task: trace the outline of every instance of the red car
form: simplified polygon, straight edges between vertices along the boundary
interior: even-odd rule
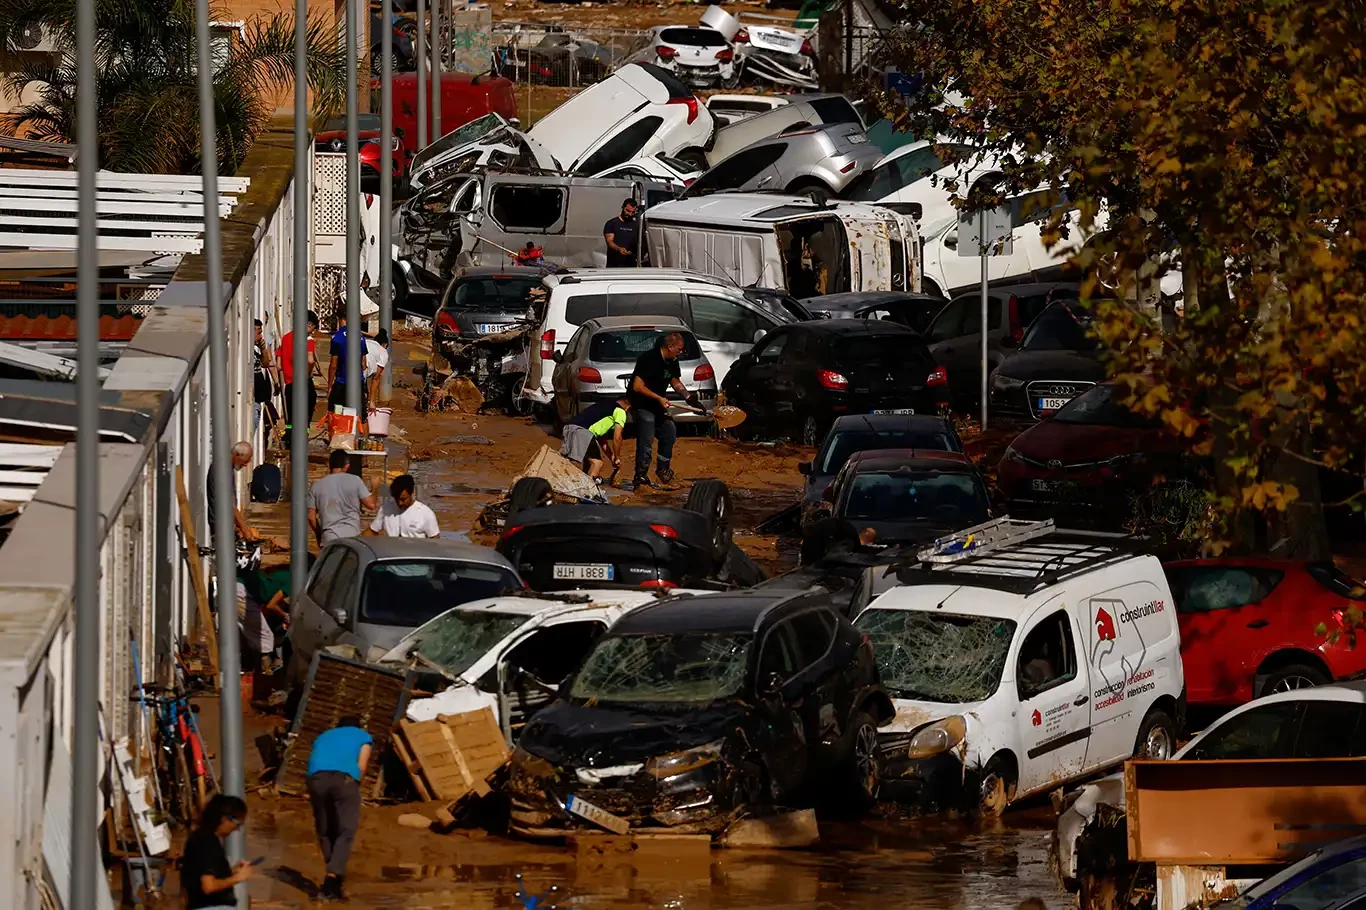
[[[380,121],[379,114],[362,114],[358,118],[358,138],[360,142],[359,156],[362,182],[371,181],[377,186],[382,158]],[[347,136],[345,118],[334,118],[325,122],[322,129],[315,136],[315,152],[345,152]],[[406,175],[409,156],[405,146],[405,131],[396,127],[388,157],[395,181]]]
[[[1357,647],[1348,610],[1366,608],[1366,589],[1331,564],[1257,558],[1175,561],[1164,566],[1178,611],[1187,699],[1190,704],[1238,705],[1265,694],[1324,684],[1366,672],[1366,641]]]
[[[517,106],[513,83],[505,77],[492,75],[442,72],[441,125],[429,133],[429,144],[448,132],[489,113],[497,113],[509,121],[517,120]],[[402,130],[413,146],[407,156],[407,160],[421,150],[415,144],[420,132],[417,127],[417,73],[394,73],[391,80],[394,105],[393,120],[395,127]],[[380,104],[380,81],[375,79],[372,83],[372,108],[378,111]],[[427,92],[427,119],[431,120],[431,97]]]

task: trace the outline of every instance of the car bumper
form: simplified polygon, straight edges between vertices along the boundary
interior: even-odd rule
[[[955,752],[946,752],[929,758],[912,759],[905,756],[910,736],[902,734],[883,734],[880,742],[883,758],[883,779],[880,791],[880,798],[932,810],[961,808],[968,805],[965,769],[961,760]]]
[[[511,535],[506,532],[497,549],[517,566],[519,573],[533,590],[544,591],[584,588],[638,589],[644,587],[667,588],[705,581],[712,572],[712,564],[708,555],[675,540],[663,537],[646,526],[635,530],[635,534],[605,534],[603,526],[567,523],[544,533],[535,527],[523,529]],[[597,569],[592,578],[563,578],[556,575],[576,571],[562,568],[570,566],[606,567],[611,577],[603,577]],[[623,471],[631,471],[631,465],[624,462]]]

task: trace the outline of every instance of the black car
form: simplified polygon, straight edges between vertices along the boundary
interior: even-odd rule
[[[447,285],[433,322],[434,350],[441,351],[444,345],[505,331],[527,318],[531,292],[540,287],[545,270],[526,267],[472,267],[459,270]]]
[[[822,497],[829,506],[812,514],[815,519],[803,525],[803,564],[822,558],[834,543],[855,541],[869,528],[876,536],[869,542],[884,546],[925,542],[949,532],[982,523],[990,518],[990,502],[986,486],[975,465],[963,454],[940,451],[878,450],[854,453]]]
[[[822,501],[822,494],[853,453],[867,450],[888,449],[934,450],[963,453],[963,446],[951,420],[938,416],[915,414],[868,415],[860,414],[840,417],[835,420],[812,461],[799,463],[799,469],[806,477],[801,512],[804,522]]]
[[[829,319],[843,318],[876,319],[895,322],[924,333],[945,303],[944,299],[935,295],[890,291],[871,291],[842,293],[806,298],[802,302],[811,313],[820,318]]]
[[[937,414],[947,402],[947,375],[932,359],[922,337],[913,330],[892,322],[837,319],[780,326],[735,361],[722,384],[728,402],[745,410],[749,418],[741,425],[746,433],[793,434],[805,445],[816,446],[834,420],[847,414]]]
[[[509,785],[512,831],[531,837],[559,837],[600,811],[637,827],[663,826],[701,833],[719,832],[745,807],[774,803],[790,806],[819,797],[843,798],[843,806],[870,804],[882,779],[876,729],[896,714],[881,685],[870,646],[823,602],[824,593],[747,592],[667,598],[627,613],[591,650],[578,671],[561,685],[560,698],[526,724],[512,759]]]
[[[547,481],[536,477],[519,479],[510,492],[508,521],[496,549],[514,565],[533,591],[548,591],[581,588],[652,588],[666,590],[681,586],[716,588],[728,584],[750,585],[762,580],[763,574],[732,542],[730,494],[722,481],[705,480],[695,483],[683,508],[585,504],[539,505],[554,498]]]
[[[1058,301],[1050,305],[1032,324],[1015,352],[1009,353],[991,375],[989,387],[989,404],[992,416],[1008,422],[1027,424],[1049,417],[1071,400],[1106,378],[1098,341],[1089,331],[1092,310],[1081,306],[1077,301]]]

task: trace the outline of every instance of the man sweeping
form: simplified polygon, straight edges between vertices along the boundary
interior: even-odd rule
[[[617,399],[600,402],[584,410],[564,427],[561,454],[585,469],[592,480],[601,487],[605,460],[610,460],[614,468],[619,468],[624,428],[631,405],[629,398],[623,396]]]

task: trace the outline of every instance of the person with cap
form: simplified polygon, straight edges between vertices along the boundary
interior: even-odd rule
[[[563,431],[560,454],[587,470],[588,476],[600,486],[605,460],[610,460],[614,467],[619,467],[625,423],[631,406],[629,397],[623,396],[617,399],[600,402],[585,409],[566,424]]]
[[[612,218],[605,223],[603,231],[607,249],[606,254],[606,267],[636,267],[639,245],[639,223],[637,219],[638,205],[634,199],[629,198],[623,201],[619,217]]]

